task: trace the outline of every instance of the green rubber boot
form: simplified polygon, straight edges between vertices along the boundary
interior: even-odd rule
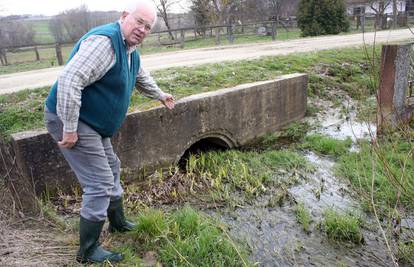
[[[90,221],[80,216],[80,246],[79,250],[77,254],[76,260],[81,263],[101,263],[106,261],[113,262],[120,262],[123,258],[121,254],[108,251],[102,248],[99,243],[99,237],[103,227],[105,221],[97,222]]]
[[[131,231],[136,225],[133,223],[126,220],[124,213],[123,206],[123,202],[122,198],[119,198],[119,199],[111,201],[107,210],[107,214],[109,221],[109,229],[108,227],[109,232],[113,233],[114,232],[122,232]]]

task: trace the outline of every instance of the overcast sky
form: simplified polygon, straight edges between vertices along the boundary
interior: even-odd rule
[[[0,15],[10,15],[31,14],[36,15],[40,14],[47,15],[55,15],[62,11],[73,8],[77,7],[85,3],[91,11],[98,11],[96,10],[105,11],[114,10],[121,11],[125,5],[126,2],[131,0],[0,0]],[[174,8],[174,12],[178,12],[183,9],[178,6]]]

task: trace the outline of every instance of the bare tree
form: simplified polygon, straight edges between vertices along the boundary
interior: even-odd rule
[[[1,65],[6,66],[4,65],[8,65],[6,50],[7,44],[6,38],[6,33],[1,22],[0,23],[0,59]]]
[[[211,23],[211,19],[210,15],[211,13],[211,9],[210,0],[192,0],[191,11],[194,17],[195,26],[196,26],[198,34],[201,35],[205,36],[206,32],[206,25],[207,27]]]
[[[160,15],[164,22],[171,40],[174,40],[175,38],[173,34],[172,35],[171,27],[169,21],[169,14],[171,7],[180,3],[182,1],[180,0],[153,0],[153,1],[155,4]]]
[[[68,10],[58,15],[62,20],[64,29],[68,35],[69,39],[74,42],[84,35],[92,26],[90,22],[90,13],[86,5],[81,5],[80,7]]]
[[[386,16],[383,15],[385,15],[385,11],[389,5],[390,5],[392,0],[381,0],[379,1],[375,0],[371,0],[369,1],[371,9],[374,10],[374,11],[376,15],[376,21],[375,26],[377,26],[381,29],[385,29],[387,25]]]
[[[215,13],[213,17],[214,18],[214,22],[220,24],[230,24],[233,20],[234,22],[234,12],[237,8],[238,4],[240,4],[240,1],[234,0],[211,0],[214,8]]]
[[[272,13],[272,20],[276,21],[277,22],[279,21],[281,8],[282,0],[268,0],[269,7]]]
[[[6,53],[6,49],[10,48],[10,49],[21,46],[34,45],[34,40],[33,40],[35,33],[32,27],[19,21],[15,21],[6,19],[0,19],[0,61],[3,66],[8,64]]]
[[[393,10],[393,28],[395,29],[397,26],[398,15],[397,0],[392,0]]]
[[[65,33],[62,17],[60,16],[54,16],[49,22],[49,27],[50,31],[54,38],[56,43],[62,43],[67,41],[67,36]]]

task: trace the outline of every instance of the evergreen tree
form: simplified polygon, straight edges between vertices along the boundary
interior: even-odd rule
[[[329,34],[339,34],[337,33],[348,31],[350,25],[346,13],[346,6],[344,0],[301,0],[299,4],[297,13],[298,25],[302,32],[302,36],[313,36]]]

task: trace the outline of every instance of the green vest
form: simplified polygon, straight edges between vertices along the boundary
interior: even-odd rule
[[[113,23],[101,26],[93,29],[87,33],[78,41],[69,57],[68,63],[71,60],[78,50],[82,41],[86,38],[92,35],[103,35],[109,37],[112,42],[112,46],[115,52],[116,63],[101,79],[83,89],[81,99],[81,106],[79,116],[79,120],[87,124],[99,133],[103,137],[110,137],[121,127],[126,115],[130,101],[131,95],[135,86],[136,77],[139,70],[140,64],[139,54],[135,50],[131,55],[131,68],[128,67],[128,54],[126,45],[122,37],[121,31],[119,23]],[[46,105],[49,111],[56,114],[57,92],[58,86],[56,81],[51,89],[46,101]]]

